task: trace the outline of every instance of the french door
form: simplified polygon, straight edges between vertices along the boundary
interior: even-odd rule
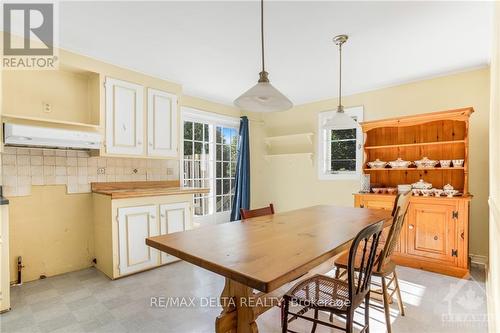
[[[194,199],[194,222],[202,224],[229,222],[234,192],[239,120],[235,118],[225,117],[191,109],[184,108],[182,114],[182,126],[183,136],[181,174],[183,185],[189,187],[206,187],[211,189],[209,194],[195,194]]]

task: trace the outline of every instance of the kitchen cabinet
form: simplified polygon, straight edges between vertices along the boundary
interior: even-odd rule
[[[8,204],[1,204],[0,207],[0,313],[6,311],[10,310],[10,284],[9,261],[9,223]]]
[[[170,94],[166,92],[154,89],[148,88],[148,127],[147,125],[148,144],[147,151],[149,156],[172,157],[177,156],[177,99],[176,95]]]
[[[159,235],[159,226],[157,221],[156,212],[157,208],[153,205],[146,206],[124,207],[118,209],[119,267],[120,275],[132,273],[156,266],[158,263],[158,252],[145,244],[145,238]]]
[[[106,153],[124,155],[142,155],[144,151],[143,143],[144,135],[143,120],[144,116],[143,101],[143,87],[137,84],[110,78],[106,78],[105,87],[105,98],[106,108],[105,112],[106,124]]]
[[[95,267],[112,279],[117,278],[172,262],[179,259],[171,256],[163,256],[156,250],[145,244],[145,238],[157,235],[187,230],[192,228],[192,210],[193,194],[165,195],[113,199],[111,195],[102,194],[93,192],[93,214],[95,249]]]
[[[177,96],[168,92],[133,83],[107,77],[105,84],[105,116],[106,124],[105,128],[106,134],[105,153],[110,155],[151,157],[160,158],[176,158],[178,154],[178,117]],[[147,90],[147,99],[142,97]]]
[[[184,202],[182,203],[168,204],[160,205],[159,209],[160,211],[160,235],[185,231],[190,227],[185,223],[188,221],[189,209],[189,203]],[[166,253],[161,253],[161,264],[168,263],[179,259],[175,257]]]

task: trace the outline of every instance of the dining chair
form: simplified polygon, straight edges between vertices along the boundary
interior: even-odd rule
[[[381,279],[382,290],[372,289],[372,293],[381,296],[384,308],[387,332],[391,333],[390,308],[390,303],[392,303],[392,298],[396,293],[398,305],[401,316],[405,315],[396,269],[396,264],[390,259],[397,245],[402,228],[408,209],[411,192],[398,194],[396,198],[392,213],[393,221],[391,225],[386,239],[380,242],[377,256],[373,271],[373,275]],[[345,278],[345,274],[348,269],[348,254],[344,253],[335,260],[336,271],[334,275],[338,278]]]
[[[288,329],[288,323],[299,318],[313,322],[311,333],[315,332],[318,324],[345,331],[349,333],[353,332],[353,323],[363,326],[362,332],[369,332],[369,308],[371,277],[379,240],[383,227],[383,221],[379,221],[362,229],[353,240],[349,252],[347,271],[347,281],[324,275],[318,274],[299,282],[284,295],[283,302],[282,333],[290,332],[295,333],[298,332]],[[364,325],[354,321],[354,311],[364,302]],[[333,324],[332,315],[340,316],[346,320],[346,327]],[[323,321],[318,318],[320,310],[331,313],[330,322]],[[291,304],[303,307],[299,312],[291,312],[290,308]],[[314,318],[304,316],[310,310],[314,310]],[[360,264],[357,268],[358,275],[355,274],[355,262]],[[288,319],[289,315],[293,316]]]
[[[269,206],[252,210],[240,208],[240,214],[242,219],[247,219],[249,218],[275,214],[274,213],[274,208],[272,203],[270,203]]]

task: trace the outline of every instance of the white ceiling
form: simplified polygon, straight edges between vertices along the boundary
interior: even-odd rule
[[[266,66],[271,82],[296,104],[308,102],[337,96],[338,57],[336,46],[330,41],[334,35],[345,33],[351,37],[344,48],[344,94],[351,94],[466,69],[483,66],[489,64],[492,23],[492,2],[321,2],[301,1],[289,2],[265,2],[266,36]],[[259,1],[195,2],[180,2],[66,2],[60,4],[60,45],[65,48],[112,63],[182,84],[185,94],[229,104],[243,92],[256,83],[260,66]]]

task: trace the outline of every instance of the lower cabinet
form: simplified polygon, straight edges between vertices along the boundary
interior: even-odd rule
[[[183,231],[187,230],[188,226],[186,225],[186,221],[188,221],[188,216],[190,213],[189,209],[190,207],[189,203],[183,202],[184,203],[168,204],[160,205],[160,235]],[[166,253],[162,252],[161,255],[161,264],[169,263],[180,259]]]
[[[469,207],[470,197],[441,198],[431,197],[411,197],[406,219],[400,235],[398,247],[393,256],[394,261],[400,265],[418,268],[459,277],[465,277],[468,273],[468,235]],[[395,199],[395,195],[359,194],[355,194],[355,207],[391,210]],[[389,229],[387,227],[383,232],[382,242]]]
[[[158,221],[156,217],[156,213],[157,207],[153,205],[149,206],[127,207],[118,209],[119,267],[120,275],[127,274],[153,267],[158,264],[158,251],[151,248],[145,245],[145,238],[159,235],[159,228]]]
[[[150,247],[145,244],[146,238],[168,233],[181,232],[192,228],[192,195],[179,195],[152,197],[117,199],[112,200],[110,196],[93,193],[94,215],[95,261],[95,266],[109,277],[113,279],[152,268],[179,260],[178,258],[168,255]]]

